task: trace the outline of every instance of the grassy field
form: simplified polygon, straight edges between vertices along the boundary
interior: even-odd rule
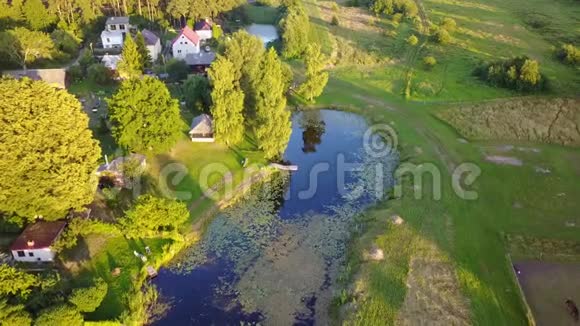
[[[413,324],[422,321],[437,321],[448,324],[527,324],[527,318],[505,254],[509,251],[504,234],[523,234],[533,237],[580,242],[578,227],[571,227],[570,221],[578,219],[580,189],[576,181],[580,175],[580,150],[553,145],[497,140],[465,142],[452,127],[438,119],[436,115],[448,109],[450,103],[519,96],[512,91],[490,87],[475,79],[470,73],[480,61],[525,54],[540,60],[546,74],[553,80],[551,94],[570,95],[579,89],[579,70],[553,60],[551,47],[561,40],[579,37],[577,20],[579,8],[571,1],[546,2],[456,1],[427,0],[423,4],[429,21],[436,23],[444,17],[453,17],[459,25],[453,43],[445,46],[426,43],[418,51],[404,42],[409,35],[418,33],[419,24],[406,21],[396,24],[388,17],[374,17],[361,8],[341,8],[334,13],[328,1],[310,2],[318,8],[310,19],[321,28],[328,28],[330,40],[345,42],[358,50],[357,56],[384,57],[381,62],[361,64],[354,60],[340,62],[342,48],[334,48],[330,55],[336,64],[326,89],[315,107],[334,107],[359,113],[376,123],[388,123],[395,127],[405,162],[419,164],[433,163],[441,173],[441,182],[434,185],[443,192],[439,201],[429,195],[433,180],[427,177],[419,188],[407,186],[403,196],[368,213],[367,232],[354,240],[346,273],[351,278],[345,284],[347,302],[338,309],[340,316],[355,325]],[[478,192],[477,200],[462,200],[454,191],[451,178],[456,167],[467,162],[480,167],[481,174],[475,183],[465,188]],[[525,18],[518,8],[540,11],[550,22],[549,29],[559,38],[547,37],[543,32],[525,25]],[[374,243],[385,251],[385,262],[362,262],[361,251]],[[523,162],[522,166],[500,165],[485,161],[488,155],[514,156]],[[410,103],[401,99],[405,74],[413,70],[413,91]],[[424,55],[434,55],[439,63],[433,70],[424,69],[420,60]],[[405,221],[405,227],[389,226],[387,218],[398,213]],[[334,27],[329,24],[331,15],[338,15],[340,24]],[[420,200],[413,197],[415,189],[426,191]],[[427,276],[424,269],[436,271]]]

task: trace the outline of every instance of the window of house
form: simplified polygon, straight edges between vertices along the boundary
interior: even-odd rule
[[[183,44],[183,42],[180,42],[180,44]]]
[[[110,39],[108,38],[106,39],[107,43],[110,43]]]
[[[34,257],[34,253],[32,252],[28,252],[29,257]]]
[[[124,24],[120,24],[119,27],[120,30],[125,30],[125,25]]]
[[[18,258],[19,257],[25,257],[25,252],[23,251],[17,251]]]
[[[187,41],[185,41],[184,44],[187,44]]]
[[[181,53],[183,51],[179,50],[178,49],[177,53]]]
[[[116,30],[116,25],[110,25],[110,30]]]

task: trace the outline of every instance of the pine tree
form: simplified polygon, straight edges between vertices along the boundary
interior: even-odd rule
[[[2,97],[0,104],[0,175],[0,210],[8,215],[15,214],[32,219],[41,214],[45,219],[61,219],[70,208],[80,208],[92,202],[97,184],[94,174],[101,151],[88,126],[88,117],[81,109],[81,105],[75,97],[64,90],[60,90],[42,81],[3,79],[0,83],[0,93]]]
[[[255,133],[258,140],[258,144],[267,159],[274,159],[280,156],[287,146],[291,132],[290,112],[286,108],[286,96],[285,98],[286,85],[282,65],[274,49],[272,47],[265,56],[260,66],[260,72],[255,85],[256,93],[256,114]]]
[[[244,133],[244,117],[242,113],[244,100],[244,94],[235,81],[235,70],[232,62],[222,56],[218,56],[217,60],[213,62],[208,72],[208,74],[212,88],[211,96],[213,104],[211,108],[214,124],[214,131],[216,139],[218,142],[230,145],[237,144],[243,139]]]
[[[306,79],[299,87],[297,91],[301,96],[305,97],[308,101],[312,101],[322,93],[328,81],[328,72],[323,71],[327,61],[325,56],[321,52],[321,47],[317,44],[310,44],[307,48],[305,54]]]
[[[127,35],[124,42],[122,54],[122,58],[117,67],[118,72],[120,77],[125,79],[134,78],[138,77],[142,75],[143,67],[143,60],[141,55],[139,52],[137,45],[131,36]]]
[[[287,9],[286,17],[280,21],[280,27],[282,31],[282,38],[283,44],[282,55],[286,58],[294,58],[302,56],[308,43],[310,26],[308,15],[300,2],[297,2],[291,5]]]
[[[146,45],[145,40],[141,32],[139,31],[136,36],[135,42],[139,53],[141,58],[141,64],[144,70],[152,67],[152,59]]]
[[[165,84],[156,78],[146,76],[141,79],[130,79],[123,81],[119,89],[108,101],[110,117],[113,124],[113,134],[119,145],[133,152],[147,152],[160,153],[170,149],[182,136],[186,126],[181,117],[178,101],[172,98]]]

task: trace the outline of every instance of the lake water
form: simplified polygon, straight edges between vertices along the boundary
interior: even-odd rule
[[[250,34],[257,36],[261,39],[265,46],[269,43],[274,41],[279,38],[278,32],[276,26],[267,24],[252,24],[245,29]]]
[[[299,167],[298,171],[276,177],[270,183],[257,187],[250,196],[222,213],[214,219],[199,244],[187,250],[168,268],[162,269],[154,281],[164,299],[170,302],[171,308],[155,325],[238,325],[244,322],[250,324],[297,325],[326,324],[327,306],[332,298],[334,281],[343,268],[346,243],[354,224],[353,220],[359,212],[376,200],[375,185],[387,190],[392,184],[391,177],[398,159],[396,152],[382,155],[370,155],[368,147],[363,146],[363,141],[374,142],[375,149],[382,140],[368,131],[369,127],[363,118],[355,114],[328,110],[298,112],[293,116],[292,135],[283,158]]]

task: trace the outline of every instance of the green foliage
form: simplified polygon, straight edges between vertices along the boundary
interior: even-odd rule
[[[93,234],[99,234],[111,236],[121,236],[122,234],[117,225],[103,222],[99,220],[79,218],[74,218],[69,223],[67,227],[52,247],[52,249],[58,252],[64,249],[73,248],[77,243],[78,236],[87,236]],[[103,193],[109,189],[103,189]]]
[[[211,104],[211,97],[209,81],[206,77],[199,75],[192,75],[187,79],[183,85],[183,94],[186,104],[189,109],[204,112],[208,112]]]
[[[157,301],[159,294],[154,285],[146,285],[143,290],[137,289],[127,294],[127,300],[129,304],[128,311],[124,312],[121,318],[123,325],[141,325],[150,324],[147,322],[150,318],[150,313],[149,308]]]
[[[340,24],[339,21],[338,17],[335,15],[332,16],[331,25],[336,26],[338,26]]]
[[[98,85],[107,85],[112,83],[111,72],[107,67],[102,64],[98,63],[94,63],[87,68],[87,78],[93,82]]]
[[[140,55],[141,63],[142,68],[145,69],[151,68],[153,64],[152,59],[146,45],[145,40],[141,32],[139,31],[136,36],[135,42],[137,47],[137,50]]]
[[[507,88],[525,92],[535,92],[544,90],[547,86],[546,77],[541,74],[539,64],[536,60],[529,59],[526,55],[508,60],[495,62],[483,65],[477,68],[474,73],[481,79],[494,86]]]
[[[430,69],[436,65],[437,64],[437,60],[432,56],[427,56],[423,58],[423,62],[428,69]]]
[[[329,75],[324,70],[327,63],[327,58],[321,52],[320,44],[310,44],[307,48],[305,53],[306,79],[298,88],[297,93],[304,97],[309,101],[313,101],[317,97],[321,95],[328,81]]]
[[[556,55],[558,59],[565,63],[573,65],[576,65],[580,64],[580,49],[579,49],[572,44],[564,44],[556,51]]]
[[[212,26],[212,37],[215,39],[219,39],[222,37],[223,33],[223,31],[220,25],[214,23]]]
[[[0,325],[13,326],[28,326],[32,324],[32,319],[29,313],[24,309],[24,305],[9,305],[6,299],[0,299]]]
[[[54,50],[54,43],[48,34],[40,31],[31,31],[22,27],[18,27],[4,32],[0,32],[0,52],[9,57],[12,61],[21,65],[23,69],[26,69],[27,65],[39,59],[47,58],[51,58]]]
[[[294,4],[286,8],[286,14],[279,24],[282,34],[283,47],[282,54],[285,58],[294,58],[302,56],[303,53],[309,41],[310,26],[309,17],[300,0],[294,2]]]
[[[74,308],[73,306],[65,304],[60,305],[56,306],[40,311],[39,315],[34,324],[36,326],[51,326],[56,325],[79,326],[83,326],[83,318],[79,311]]]
[[[419,40],[418,39],[415,35],[412,35],[407,38],[407,43],[412,46],[413,46],[417,45]]]
[[[40,30],[45,29],[49,26],[54,22],[56,17],[45,7],[44,3],[40,0],[26,0],[23,7],[23,13],[28,24],[31,29],[36,30]]]
[[[6,264],[0,264],[0,296],[3,297],[8,295],[27,296],[31,292],[32,288],[40,285],[40,279],[36,276],[17,269],[13,267]]]
[[[573,146],[580,146],[580,132],[577,127],[580,116],[580,99],[555,98],[541,99],[498,101],[487,104],[479,104],[462,107],[457,107],[438,113],[439,117],[453,126],[465,137],[476,140],[504,140],[540,142]]]
[[[244,106],[244,94],[236,84],[235,79],[235,71],[233,63],[223,56],[219,56],[218,58],[211,66],[208,73],[212,88],[211,96],[213,104],[211,108],[211,112],[214,120],[214,133],[217,141],[226,144],[237,144],[243,139],[244,131],[244,117],[242,113]]]
[[[435,33],[434,36],[435,41],[440,44],[447,44],[451,42],[451,38],[452,39],[450,34],[446,29],[442,28],[438,28]]]
[[[57,49],[65,53],[70,57],[74,56],[78,52],[79,42],[75,37],[68,32],[60,29],[55,29],[51,34],[51,38],[52,38]]]
[[[42,81],[3,79],[0,83],[0,93],[3,97],[0,103],[0,137],[2,141],[0,148],[0,189],[0,211],[17,214],[33,220],[38,214],[47,219],[60,219],[71,208],[77,209],[92,202],[97,183],[94,173],[101,151],[88,126],[88,119],[76,97],[63,90],[58,89]]]
[[[95,282],[93,286],[85,288],[78,288],[74,289],[71,295],[68,300],[71,303],[75,305],[79,311],[84,312],[92,312],[96,310],[100,305],[107,293],[108,289],[108,285],[103,279],[99,278]]]
[[[163,152],[171,148],[181,136],[186,127],[180,114],[178,101],[172,98],[165,84],[155,78],[146,76],[141,79],[130,79],[123,82],[118,90],[111,98],[107,99],[111,121],[113,122],[113,135],[119,145],[133,152],[144,152],[151,151],[157,153]]]
[[[79,65],[81,68],[83,72],[83,74],[86,74],[88,69],[92,64],[97,63],[93,55],[89,50],[83,52],[79,59]]]
[[[169,80],[176,82],[186,79],[190,71],[189,67],[185,61],[173,58],[168,60],[166,64],[166,70],[169,76]]]
[[[160,198],[149,195],[143,195],[138,198],[134,207],[126,213],[125,217],[123,217],[120,223],[125,231],[126,236],[132,238],[142,238],[154,236],[158,236],[162,232],[177,232],[179,226],[186,222],[189,217],[189,212],[185,204],[172,199]]]
[[[71,81],[76,82],[77,82],[81,81],[84,77],[84,75],[81,67],[79,66],[81,65],[73,65],[68,68],[67,73]]]
[[[444,29],[450,33],[454,33],[456,31],[457,25],[455,20],[451,18],[447,17],[440,22],[439,27],[443,29]]]
[[[131,38],[133,37],[127,36],[124,42],[122,54],[122,58],[117,67],[117,71],[120,77],[127,79],[132,78],[136,78],[142,75],[143,69],[143,64],[144,60],[135,41]]]
[[[411,18],[417,16],[418,12],[418,8],[416,4],[413,0],[374,0],[371,5],[371,9],[376,15],[383,14],[391,15],[396,14],[402,14],[407,17]]]
[[[282,65],[274,49],[271,48],[264,58],[262,62],[256,86],[256,115],[255,132],[260,149],[264,152],[264,156],[268,159],[273,159],[278,157],[285,149],[289,141],[291,130],[290,113],[286,108],[285,86]]]

